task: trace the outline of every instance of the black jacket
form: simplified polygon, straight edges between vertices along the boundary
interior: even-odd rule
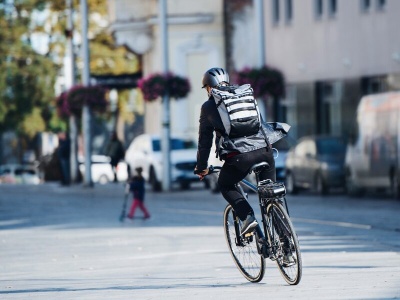
[[[261,131],[252,136],[239,138],[232,140],[226,135],[224,127],[216,106],[214,98],[211,96],[202,106],[200,116],[198,147],[197,158],[197,170],[205,170],[208,166],[208,160],[213,140],[213,133],[216,132],[216,149],[219,149],[218,155],[223,160],[228,153],[235,152],[244,153],[267,147],[267,143]],[[218,147],[219,143],[221,147]]]

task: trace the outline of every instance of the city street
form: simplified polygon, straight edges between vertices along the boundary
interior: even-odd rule
[[[108,299],[249,299],[400,299],[400,203],[387,196],[369,195],[359,199],[346,197],[339,192],[325,197],[320,197],[307,192],[287,198],[290,214],[299,237],[303,260],[303,278],[298,286],[289,286],[281,276],[274,262],[267,260],[265,278],[259,283],[249,283],[236,268],[227,248],[222,227],[222,213],[226,203],[221,195],[212,193],[199,184],[186,191],[173,190],[167,193],[147,192],[145,202],[152,216],[148,221],[140,218],[119,222],[124,196],[123,184],[112,184],[87,188],[81,186],[63,187],[54,182],[36,186],[0,185],[0,299]],[[250,194],[251,203],[256,210],[257,204],[254,194]]]

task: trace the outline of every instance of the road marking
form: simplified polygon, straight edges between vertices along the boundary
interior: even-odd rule
[[[29,222],[31,220],[27,219],[14,219],[12,220],[4,220],[0,221],[0,226],[8,226],[24,224]]]
[[[320,220],[316,219],[296,218],[291,218],[292,221],[297,221],[306,223],[310,223],[323,225],[327,225],[350,228],[365,229],[367,230],[372,229],[372,225],[359,224],[346,222],[328,221]],[[165,210],[172,211],[176,213],[187,214],[203,215],[222,216],[223,212],[208,211],[202,210],[179,209],[177,209],[165,208]]]
[[[192,255],[199,254],[211,254],[222,253],[226,253],[226,251],[208,250],[189,250],[191,251],[186,251],[168,252],[149,254],[140,254],[137,256],[132,256],[127,259],[136,260],[145,259],[162,258],[172,256]]]
[[[171,211],[175,213],[188,214],[203,215],[222,216],[223,214],[222,210],[221,212],[210,211],[200,210],[181,209],[177,209],[165,208],[165,210]]]
[[[368,229],[366,230],[372,229],[372,226],[370,225],[360,224],[344,222],[328,221],[314,219],[298,218],[291,218],[291,220],[296,221],[308,223],[319,224],[324,225],[328,225],[342,227],[347,227],[361,229]]]

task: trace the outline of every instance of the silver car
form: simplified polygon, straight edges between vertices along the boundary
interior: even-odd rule
[[[6,164],[0,166],[0,183],[21,184],[33,184],[35,185],[40,183],[41,181],[36,168],[32,166],[27,165],[13,164]]]
[[[299,140],[297,144],[291,148],[287,155],[285,164],[286,168],[286,188],[289,193],[295,194],[301,189],[311,189],[320,194],[325,194],[329,193],[330,188],[337,187],[343,188],[345,184],[345,177],[344,162],[346,146],[342,138],[330,136],[308,136]]]

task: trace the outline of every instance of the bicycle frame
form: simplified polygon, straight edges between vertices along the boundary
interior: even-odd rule
[[[271,257],[272,251],[268,250],[272,247],[268,242],[274,240],[274,236],[270,236],[271,234],[270,230],[267,229],[271,228],[270,223],[273,221],[265,219],[266,209],[268,204],[272,201],[280,201],[276,198],[267,199],[264,202],[260,196],[259,197],[257,186],[253,184],[246,179],[242,179],[242,180],[234,185],[247,201],[249,196],[244,191],[240,183],[244,184],[246,186],[257,194],[259,200],[259,204],[261,215],[263,227],[262,229],[259,224],[255,230],[258,243],[267,246],[266,253],[265,253],[260,249],[261,253],[265,258],[270,257],[271,259],[275,259],[275,257]],[[239,226],[239,220],[235,213],[234,214],[236,237],[237,243],[241,243],[240,233]],[[282,197],[287,212],[289,216],[289,213],[287,203],[285,197]],[[259,181],[259,171],[254,171],[256,178],[257,185]],[[211,166],[211,171],[220,170],[222,167],[217,167]],[[268,236],[268,241],[265,237],[265,232]]]
[[[251,167],[251,171],[255,173],[256,179],[256,185],[245,179],[235,184],[236,190],[242,195],[244,199],[248,200],[248,196],[242,188],[246,187],[257,193],[261,215],[261,220],[252,232],[248,232],[243,235],[240,233],[241,221],[230,204],[227,205],[224,212],[224,227],[227,243],[236,265],[244,277],[251,282],[257,282],[261,281],[264,275],[265,264],[264,260],[268,258],[277,263],[278,268],[286,282],[291,285],[295,285],[299,283],[302,275],[302,262],[297,235],[290,220],[285,194],[285,188],[283,184],[267,180],[260,181],[260,174],[265,167],[269,167],[267,163],[260,163]],[[210,166],[208,174],[221,169],[221,167],[216,167]]]
[[[275,257],[271,257],[275,251],[271,251],[271,247],[274,247],[269,243],[274,240],[274,236],[271,236],[271,231],[268,229],[271,228],[271,224],[272,220],[267,220],[265,216],[266,216],[266,208],[268,204],[272,201],[280,201],[277,199],[267,199],[267,201],[263,201],[261,197],[259,196],[257,186],[245,179],[244,179],[235,185],[238,190],[243,196],[247,201],[248,199],[247,193],[244,192],[243,188],[240,183],[244,184],[246,186],[257,194],[259,201],[259,205],[261,213],[261,217],[263,226],[263,231],[259,224],[255,230],[257,239],[259,245],[261,242],[261,246],[266,246],[266,252],[260,249],[261,254],[266,258],[276,259]],[[239,234],[239,226],[238,221],[235,215],[235,225],[236,235],[237,241],[240,241]],[[283,196],[283,200],[287,213],[289,214],[286,200]],[[258,185],[259,179],[259,175],[256,171],[256,181]],[[267,240],[265,234],[269,235]],[[272,231],[272,235],[275,233]]]

